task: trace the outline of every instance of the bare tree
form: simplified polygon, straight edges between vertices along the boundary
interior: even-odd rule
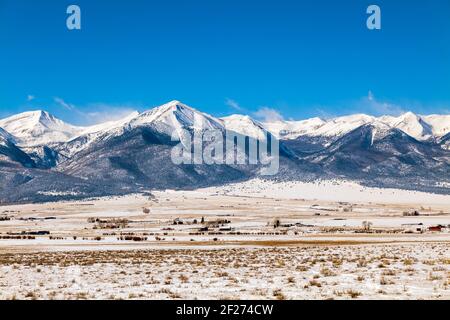
[[[275,218],[273,221],[273,226],[275,229],[279,227],[280,227],[281,223],[281,220],[279,218]]]
[[[368,221],[363,221],[362,224],[364,230],[366,231],[370,231],[370,229],[373,224],[372,222]]]

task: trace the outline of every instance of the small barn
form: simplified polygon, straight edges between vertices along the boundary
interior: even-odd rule
[[[436,226],[431,226],[427,229],[431,232],[442,232],[442,230],[444,227],[440,225]]]
[[[423,223],[410,223],[408,224],[402,224],[402,227],[405,228],[405,232],[408,233],[417,233],[417,232],[421,233],[425,231],[426,230],[424,227]]]

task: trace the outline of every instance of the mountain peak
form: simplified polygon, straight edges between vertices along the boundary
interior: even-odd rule
[[[0,123],[10,123],[14,122],[19,121],[23,124],[27,125],[29,127],[34,126],[40,123],[44,125],[49,124],[53,122],[61,122],[63,121],[58,119],[48,112],[43,110],[36,110],[34,111],[29,111],[20,113],[9,117],[5,119],[0,120]],[[9,132],[8,128],[4,128]]]
[[[177,111],[182,112],[185,110],[189,110],[191,112],[195,112],[200,113],[200,112],[196,110],[177,100],[173,100],[169,102],[159,106],[155,107],[144,112],[140,115],[141,120],[145,119],[146,122],[152,122],[164,116],[165,115],[173,113]]]
[[[250,116],[246,115],[238,114],[235,114],[228,116],[220,118],[223,120],[239,120],[244,121],[251,122],[255,123],[255,119],[254,121]]]
[[[391,126],[391,127],[399,129],[418,140],[426,140],[432,137],[433,134],[431,126],[419,116],[414,113],[410,111],[396,117],[388,116],[380,117],[379,120]]]
[[[153,109],[151,110],[156,110],[154,109],[166,111],[170,110],[183,109],[187,109],[194,110],[194,109],[185,104],[178,100],[173,100],[171,101]]]
[[[407,111],[409,112],[405,112],[402,116],[402,117],[407,118],[418,118],[418,115],[417,115],[411,111]]]
[[[223,127],[219,120],[207,114],[201,112],[177,100],[174,100],[160,106],[144,112],[130,122],[131,126],[140,126],[151,125],[158,128],[167,134],[172,135],[173,131],[178,131],[182,129],[187,128],[198,130],[209,129],[222,129]]]
[[[405,122],[409,122],[409,123],[413,122],[417,122],[421,121],[421,117],[414,113],[410,111],[409,111],[402,114],[398,117],[396,118],[398,121],[398,123]]]
[[[36,110],[32,111],[28,111],[24,112],[11,116],[3,120],[12,119],[31,119],[38,120],[42,117],[45,116],[49,117],[50,115],[49,113],[43,110]]]
[[[33,117],[39,117],[46,113],[48,114],[49,113],[43,110],[34,110],[36,111],[32,111],[24,112],[20,114],[17,115],[21,115]]]
[[[0,121],[0,127],[4,128],[9,133],[17,138],[17,142],[21,145],[32,146],[63,142],[80,132],[81,128],[70,125],[58,119],[46,111],[40,110],[21,113],[1,120]]]
[[[177,105],[181,105],[185,106],[181,101],[177,100],[173,100],[165,104],[167,105],[171,105],[175,106]]]

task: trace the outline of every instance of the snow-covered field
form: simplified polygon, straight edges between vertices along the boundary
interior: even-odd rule
[[[450,275],[450,196],[401,191],[366,188],[347,182],[282,183],[254,180],[246,183],[189,191],[165,191],[80,201],[8,206],[0,206],[0,299],[220,299],[450,299],[449,283]],[[443,230],[435,231],[428,228],[441,225]]]
[[[7,299],[450,299],[450,250],[448,244],[441,243],[404,245],[328,246],[308,246],[289,248],[245,248],[202,250],[195,249],[120,251],[115,252],[101,251],[0,255],[0,299]]]
[[[263,180],[258,178],[241,183],[231,184],[227,186],[214,188],[207,188],[202,191],[213,193],[218,192],[233,195],[241,195],[257,197],[268,197],[280,199],[303,199],[312,200],[358,202],[360,203],[365,202],[395,204],[441,204],[450,205],[450,195],[445,195],[406,190],[364,187],[354,182],[348,181],[327,180],[311,182],[299,182],[295,181],[281,182],[276,182],[269,180]]]

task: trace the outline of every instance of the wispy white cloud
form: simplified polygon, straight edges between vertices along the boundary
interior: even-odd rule
[[[27,95],[27,100],[28,102],[33,101],[36,97],[33,95]]]
[[[110,121],[114,121],[122,119],[128,116],[133,113],[137,112],[137,108],[130,105],[113,105],[101,103],[98,103],[89,105],[89,109],[96,111],[87,112],[83,113],[83,117],[85,118],[85,122],[89,124],[96,124],[105,122]]]
[[[235,100],[227,98],[225,102],[225,104],[235,110],[240,112],[245,111],[245,108],[241,107],[240,104],[235,101]]]
[[[280,121],[284,120],[284,117],[275,109],[268,107],[264,106],[259,108],[257,111],[253,112],[246,108],[241,106],[238,102],[232,99],[228,98],[227,98],[225,102],[225,104],[234,110],[240,112],[244,114],[250,114],[257,119],[264,122],[273,122]]]
[[[252,114],[256,117],[256,118],[265,122],[272,122],[281,121],[284,119],[280,112],[272,108],[266,107],[262,107],[257,111]]]
[[[318,107],[314,110],[316,110],[316,116],[324,120],[328,120],[337,117],[336,113],[332,112],[329,111],[323,108],[319,107]]]
[[[375,115],[392,115],[396,116],[406,112],[406,110],[402,106],[398,104],[385,101],[381,101],[376,98],[372,91],[369,91],[367,97],[363,98],[361,102],[361,107],[363,111]]]
[[[128,104],[118,104],[96,103],[92,103],[82,107],[79,107],[73,104],[67,102],[63,99],[55,96],[54,100],[57,105],[67,110],[72,112],[72,120],[82,125],[93,125],[110,121],[120,120],[135,112],[139,109],[136,105]]]
[[[71,111],[76,109],[76,107],[72,104],[68,103],[61,98],[57,97],[55,97],[54,100],[58,105],[66,109]]]

